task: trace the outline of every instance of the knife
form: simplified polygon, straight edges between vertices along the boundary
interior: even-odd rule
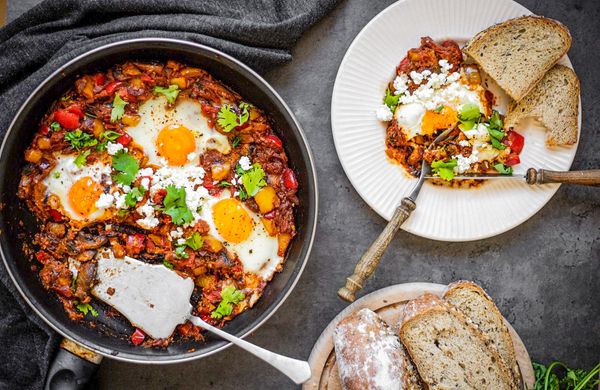
[[[569,184],[575,184],[591,186],[600,186],[600,169],[573,171],[555,171],[543,169],[537,170],[533,168],[529,168],[525,174],[504,175],[499,173],[471,174],[466,174],[454,176],[451,180],[485,180],[506,179],[525,180],[526,183],[531,185],[538,184],[558,183]],[[440,179],[440,177],[429,174],[424,177],[427,179]]]

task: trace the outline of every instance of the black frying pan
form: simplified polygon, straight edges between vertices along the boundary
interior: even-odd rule
[[[30,241],[36,230],[36,220],[16,195],[21,169],[24,164],[23,154],[30,142],[41,118],[53,101],[60,98],[80,74],[108,68],[116,63],[134,59],[176,60],[203,68],[255,105],[263,109],[272,120],[283,142],[291,164],[298,177],[300,206],[296,208],[296,222],[298,234],[290,246],[284,268],[268,285],[254,308],[243,313],[225,326],[227,332],[243,337],[256,329],[272,315],[288,296],[298,280],[309,256],[315,232],[317,211],[317,194],[316,175],[311,154],[305,136],[289,108],[269,84],[247,66],[231,57],[214,49],[187,41],[157,38],[143,38],[108,44],[77,57],[49,76],[24,103],[9,127],[0,151],[0,202],[3,206],[0,211],[0,253],[10,276],[22,296],[36,313],[67,340],[67,349],[80,356],[61,350],[54,362],[47,380],[47,388],[59,388],[58,384],[69,382],[74,389],[87,380],[95,368],[89,361],[97,362],[104,356],[127,362],[161,364],[183,362],[204,357],[226,348],[230,344],[209,334],[204,342],[189,341],[171,344],[167,349],[144,348],[129,344],[128,337],[134,330],[126,320],[107,317],[101,309],[93,327],[88,323],[71,321],[54,295],[43,288],[36,273],[31,270],[32,260],[23,253],[23,244]],[[77,351],[77,343],[86,349]]]

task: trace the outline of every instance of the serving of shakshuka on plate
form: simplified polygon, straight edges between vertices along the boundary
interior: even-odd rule
[[[26,165],[22,172],[18,193],[39,221],[39,230],[33,242],[34,265],[45,288],[55,293],[72,320],[98,315],[90,292],[94,282],[97,255],[107,253],[116,258],[130,257],[150,263],[159,263],[195,281],[195,290],[192,296],[193,313],[209,323],[219,326],[254,305],[273,276],[283,265],[287,247],[295,235],[294,208],[299,201],[296,195],[298,183],[282,145],[266,114],[203,70],[173,61],[163,62],[125,62],[104,72],[82,75],[63,96],[50,107],[25,154]],[[173,338],[189,337],[202,339],[199,328],[188,322],[178,326],[174,336],[166,340],[153,340],[138,329],[131,337],[131,343],[147,346],[166,346]]]
[[[434,174],[445,180],[450,180],[457,174],[491,173],[512,174],[512,167],[520,163],[519,155],[524,146],[524,137],[513,130],[503,131],[503,116],[491,108],[495,105],[495,96],[483,86],[480,72],[476,64],[464,62],[462,52],[458,44],[450,39],[439,44],[428,37],[423,37],[420,47],[411,49],[397,67],[395,78],[389,83],[382,104],[376,111],[377,118],[387,123],[386,138],[386,153],[391,160],[401,165],[413,176],[419,176],[423,159],[430,165]],[[453,128],[448,138],[433,147],[429,148],[440,131]]]

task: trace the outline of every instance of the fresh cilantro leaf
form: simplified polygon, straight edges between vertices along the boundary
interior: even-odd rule
[[[221,180],[223,181],[219,182],[217,186],[222,188],[226,188],[231,187],[232,184],[226,181],[227,180]]]
[[[221,127],[224,132],[229,132],[235,128],[243,124],[248,121],[249,117],[248,104],[242,102],[239,106],[239,114],[234,111],[232,107],[228,104],[223,104],[220,109],[217,115],[217,122]]]
[[[204,242],[199,232],[194,232],[191,236],[186,239],[186,245],[192,249],[193,250],[197,250],[201,248]]]
[[[241,140],[239,136],[235,136],[232,141],[232,147],[234,148],[238,146],[239,146]]]
[[[180,245],[175,248],[175,253],[177,257],[182,258],[188,258],[189,256],[189,254],[185,252],[187,245]]]
[[[240,164],[238,163],[236,166],[235,170],[237,175],[240,176],[242,176],[246,171],[242,168]]]
[[[438,106],[435,110],[436,113],[440,113],[443,109],[444,107],[443,103],[442,105]]]
[[[244,187],[245,191],[248,196],[255,196],[262,187],[266,186],[265,173],[260,164],[255,163],[250,170],[244,172],[241,178],[242,183]]]
[[[499,113],[497,113],[499,112],[494,110],[489,120],[489,127],[492,129],[502,131],[503,127],[503,123]]]
[[[170,269],[174,269],[174,265],[168,261],[167,260],[163,260],[163,265],[168,268]]]
[[[103,141],[96,146],[96,150],[98,151],[102,151],[106,150],[106,148],[108,141]]]
[[[238,196],[240,200],[244,200],[248,199],[249,196],[248,195],[243,187],[240,187],[238,190]]]
[[[504,175],[511,175],[513,174],[513,170],[512,167],[508,166],[508,167],[501,163],[497,163],[499,164],[495,164],[494,167],[497,171]]]
[[[115,94],[115,97],[112,104],[111,116],[110,121],[113,123],[121,119],[123,116],[125,112],[125,107],[128,103],[127,102],[123,100],[119,94]]]
[[[62,174],[58,171],[56,171],[53,173],[53,177],[57,179],[59,179],[61,175]]]
[[[166,186],[167,193],[163,201],[166,214],[171,216],[173,223],[177,225],[181,225],[193,221],[194,217],[186,204],[186,195],[185,190],[182,186],[178,188],[173,185]]]
[[[499,150],[503,150],[507,147],[495,138],[491,138],[491,142],[493,147]]]
[[[492,138],[494,138],[500,141],[505,137],[505,133],[502,131],[497,130],[490,127],[488,127],[488,132]]]
[[[388,107],[393,113],[399,102],[400,95],[393,95],[388,87],[386,90],[386,95],[384,98],[384,104],[388,106]]]
[[[52,122],[50,126],[50,129],[55,132],[60,130],[61,128],[60,124],[59,123],[55,121],[56,122]]]
[[[87,147],[96,145],[99,141],[91,135],[86,133],[79,129],[65,133],[64,139],[70,143],[71,147],[77,150]]]
[[[167,88],[159,86],[155,86],[154,89],[154,93],[164,95],[169,103],[172,104],[175,102],[178,95],[180,91],[178,85],[174,84],[172,84]]]
[[[449,181],[454,177],[454,169],[457,165],[457,160],[453,159],[447,162],[439,160],[433,161],[431,165],[432,171],[434,174],[438,174],[442,179]]]
[[[233,305],[239,304],[246,297],[242,291],[236,290],[236,288],[232,286],[226,286],[221,292],[221,297],[222,299],[218,306],[211,314],[211,318],[220,319],[231,314],[233,310]]]
[[[125,204],[129,207],[134,207],[137,203],[144,195],[146,191],[146,189],[142,186],[134,188],[130,191],[130,192],[126,194],[125,199]]]
[[[114,177],[115,181],[123,185],[131,185],[135,178],[139,170],[139,163],[134,157],[123,150],[121,150],[112,157],[112,166],[115,170],[119,172]]]
[[[122,134],[115,131],[110,130],[102,132],[101,137],[101,139],[104,139],[110,141],[114,141],[122,135]]]
[[[87,160],[87,158],[90,154],[90,150],[86,150],[81,153],[75,158],[74,163],[78,168],[80,168],[86,164]]]
[[[90,304],[86,303],[84,304],[82,303],[76,305],[77,310],[81,312],[85,315],[89,314],[88,313],[88,312],[92,314],[95,317],[99,316],[98,315],[98,313]]]

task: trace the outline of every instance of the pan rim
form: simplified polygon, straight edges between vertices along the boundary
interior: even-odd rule
[[[37,95],[44,86],[56,77],[60,75],[63,70],[93,54],[116,47],[144,43],[161,43],[188,46],[222,58],[234,64],[247,73],[266,88],[271,98],[281,105],[290,119],[292,124],[298,131],[299,143],[306,153],[310,170],[308,180],[308,184],[313,186],[313,190],[309,197],[313,210],[308,210],[313,216],[313,222],[305,227],[310,230],[305,242],[306,248],[306,253],[300,260],[300,268],[292,277],[291,283],[283,294],[274,305],[267,310],[264,316],[237,337],[244,338],[261,327],[281,306],[287,299],[299,281],[310,257],[316,234],[318,215],[318,181],[313,154],[303,129],[290,108],[280,95],[266,80],[250,67],[234,57],[212,47],[182,39],[155,37],[125,39],[102,45],[79,55],[63,64],[48,76],[32,91],[19,108],[8,127],[0,148],[0,159],[4,159],[6,143],[13,131],[17,120],[33,98]],[[0,245],[0,256],[13,284],[21,296],[37,316],[61,336],[78,344],[104,357],[115,360],[132,363],[152,365],[173,364],[196,360],[212,355],[230,347],[233,343],[227,342],[209,351],[202,353],[178,353],[174,355],[156,356],[146,356],[122,352],[115,353],[112,349],[101,346],[87,340],[80,340],[68,329],[64,331],[34,305],[15,277],[3,249]]]

